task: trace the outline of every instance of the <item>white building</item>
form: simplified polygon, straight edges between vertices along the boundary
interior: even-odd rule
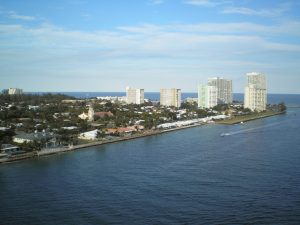
[[[97,134],[98,136],[99,130],[97,129],[94,130],[82,133],[81,132],[78,136],[79,139],[89,140],[93,140],[97,139]]]
[[[181,105],[181,89],[171,88],[173,89],[161,89],[160,92],[160,105],[165,106],[169,106],[180,107]]]
[[[217,89],[215,86],[199,85],[198,90],[198,107],[201,108],[211,108],[217,105]]]
[[[208,86],[215,86],[217,89],[217,100],[218,100],[217,104],[228,104],[232,103],[233,98],[232,91],[232,80],[222,78],[218,77],[208,78]]]
[[[136,89],[128,87],[126,87],[126,96],[127,104],[143,104],[144,102],[144,89]]]
[[[266,82],[266,78],[264,74],[256,73],[257,72],[253,72],[251,73],[247,73],[247,84],[245,89],[244,102],[244,107],[247,108],[251,109],[253,111],[262,111],[266,110],[267,98]]]
[[[86,120],[88,118],[88,114],[83,112],[82,114],[78,115],[79,118],[83,120]]]
[[[111,101],[112,103],[119,102],[127,102],[127,97],[125,96],[106,96],[104,97],[100,96],[95,98],[99,99],[97,100],[102,100]]]
[[[9,88],[8,90],[8,94],[11,95],[19,95],[23,93],[23,90],[22,89],[14,88]]]

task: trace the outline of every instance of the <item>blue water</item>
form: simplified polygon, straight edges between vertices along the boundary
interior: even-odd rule
[[[35,224],[39,225],[60,224],[300,224],[300,108],[290,108],[286,114],[253,121],[240,125],[209,125],[123,142],[89,148],[69,153],[4,165],[0,165],[0,224]],[[232,134],[224,137],[219,136],[223,132]]]

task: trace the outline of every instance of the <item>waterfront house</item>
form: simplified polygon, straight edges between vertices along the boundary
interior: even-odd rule
[[[10,155],[21,154],[19,153],[24,153],[24,151],[22,150],[17,146],[9,144],[3,144],[1,145],[0,154],[0,158],[5,157]]]
[[[13,137],[13,141],[16,143],[21,143],[19,144],[26,143],[30,143],[35,141],[38,142],[56,142],[56,135],[52,134],[54,133],[44,132],[35,132],[33,133],[22,133],[17,135]]]
[[[99,133],[99,130],[97,129],[94,130],[82,133],[81,132],[78,136],[79,139],[88,140],[96,140]]]

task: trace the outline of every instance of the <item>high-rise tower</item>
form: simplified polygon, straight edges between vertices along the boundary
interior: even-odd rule
[[[244,107],[247,108],[251,109],[253,111],[258,111],[258,112],[266,110],[267,98],[266,82],[266,78],[264,74],[256,73],[257,72],[253,72],[251,73],[247,73],[247,84],[245,89],[244,102]]]

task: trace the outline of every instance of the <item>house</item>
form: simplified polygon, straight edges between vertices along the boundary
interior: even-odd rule
[[[84,120],[88,118],[89,117],[87,113],[83,113],[77,116],[79,117],[79,118]]]
[[[30,143],[35,141],[38,142],[43,142],[41,141],[50,142],[48,141],[55,142],[56,140],[56,135],[52,134],[54,133],[44,132],[35,132],[33,133],[22,133],[17,135],[13,137],[13,140],[14,142],[22,144],[23,143]]]
[[[81,132],[78,136],[79,139],[88,140],[93,140],[97,139],[97,138],[99,131],[100,130],[96,129],[94,130],[82,133]]]
[[[74,130],[78,128],[75,126],[69,126],[67,127],[61,127],[62,129],[67,130]]]
[[[1,145],[0,154],[4,155],[2,156],[7,155],[9,155],[21,153],[25,152],[23,151],[17,146],[9,144],[3,144]]]
[[[130,127],[125,127],[111,128],[107,129],[105,133],[108,134],[113,134],[120,133],[118,134],[131,133],[137,131],[137,130],[136,126],[132,126]],[[143,126],[139,126],[139,130],[145,129],[144,128]]]
[[[94,115],[95,117],[104,118],[105,116],[109,117],[113,117],[115,115],[109,111],[110,112],[95,112]]]

